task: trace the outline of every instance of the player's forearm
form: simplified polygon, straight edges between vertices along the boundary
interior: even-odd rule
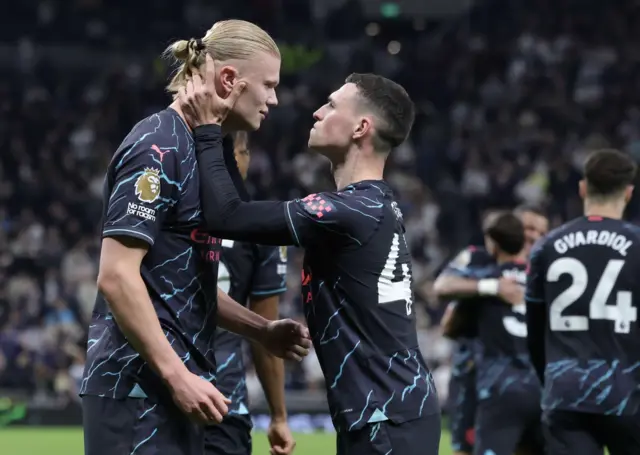
[[[238,187],[244,188],[236,164],[227,163],[222,143],[221,131],[219,125],[206,125],[198,127],[194,130],[195,145],[198,156],[198,166],[200,177],[202,209],[206,227],[211,234],[231,240],[246,241],[268,245],[293,245],[294,241],[287,225],[284,202],[266,201],[244,202],[238,192]]]
[[[218,288],[218,325],[227,330],[233,332],[251,340],[260,342],[261,337],[268,325],[269,321],[265,318],[241,305],[226,294],[225,292]]]
[[[283,360],[274,356],[256,342],[251,343],[252,354],[257,374],[264,391],[269,406],[272,420],[284,420],[287,416],[284,392],[284,387],[285,377]]]
[[[447,306],[447,307],[441,321],[441,325],[443,330],[443,335],[454,340],[460,336],[460,322],[455,310],[456,305],[454,301]]]
[[[287,416],[284,389],[285,377],[284,364],[283,360],[274,356],[256,342],[251,343],[252,354],[257,374],[263,388],[270,410],[272,420],[285,420]],[[251,309],[266,319],[271,320],[275,320],[279,317],[278,308],[279,296],[275,296],[262,299],[252,299],[251,304]]]
[[[439,298],[446,299],[462,298],[476,296],[479,294],[478,283],[479,285],[479,280],[460,277],[449,275],[441,275],[436,280],[434,284],[434,291]]]
[[[122,270],[101,271],[98,280],[98,288],[105,298],[118,326],[127,339],[145,361],[166,381],[170,382],[173,377],[184,372],[186,368],[183,363],[166,338],[141,276],[134,271],[121,269]]]

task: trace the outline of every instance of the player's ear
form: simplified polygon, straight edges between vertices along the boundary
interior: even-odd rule
[[[634,188],[634,185],[628,185],[625,190],[625,203],[627,203],[631,200],[635,186]]]
[[[495,243],[491,237],[485,234],[484,238],[485,248],[487,251],[491,256],[495,256],[496,254],[495,247]]]
[[[220,74],[219,78],[223,94],[222,92],[220,95],[226,97],[232,90],[234,85],[237,81],[238,77],[238,72],[236,68],[232,66],[226,65],[220,69]]]
[[[583,179],[579,181],[579,194],[582,199],[584,199],[586,198],[587,190],[586,192],[587,185],[585,180]]]
[[[369,117],[361,117],[356,125],[354,129],[353,136],[352,134],[353,139],[360,139],[367,135],[369,132],[373,132],[373,128],[372,121]]]

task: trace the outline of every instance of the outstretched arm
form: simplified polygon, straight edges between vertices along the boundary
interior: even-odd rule
[[[468,247],[460,252],[445,268],[437,278],[434,284],[434,290],[440,299],[463,299],[480,296],[489,296],[494,295],[500,297],[504,302],[516,305],[523,303],[523,287],[513,280],[504,278],[485,277],[486,273],[485,267],[492,262],[492,258],[483,250],[479,250],[474,247]]]
[[[219,326],[244,337],[255,341],[259,341],[262,335],[267,329],[269,320],[243,306],[234,300],[218,287],[217,291],[218,299],[218,312],[217,316]]]
[[[230,240],[247,241],[267,245],[294,245],[294,240],[286,219],[288,203],[280,201],[261,201],[243,202],[239,195],[235,185],[242,185],[240,176],[236,166],[226,166],[221,129],[219,125],[211,124],[196,127],[194,131],[195,145],[198,156],[201,191],[201,203],[207,230],[216,235]]]
[[[339,194],[312,195],[304,199],[284,202],[271,201],[243,202],[229,172],[235,177],[237,185],[242,188],[237,167],[232,165],[227,167],[226,162],[233,162],[232,157],[225,158],[221,127],[226,115],[232,108],[246,85],[243,80],[221,81],[219,89],[225,92],[224,96],[219,95],[216,86],[216,73],[213,58],[207,53],[205,71],[194,75],[184,91],[179,92],[178,104],[187,122],[194,131],[195,146],[199,159],[199,170],[201,189],[201,201],[205,227],[213,234],[223,238],[269,245],[290,245],[307,246],[311,244],[321,245],[325,235],[342,235],[359,242],[359,235],[366,236],[367,226],[362,223],[353,223],[355,216],[349,216],[349,207]],[[362,201],[355,200],[353,204],[359,204],[358,211],[375,209]],[[331,198],[336,199],[336,203],[347,208],[336,215],[337,208]]]

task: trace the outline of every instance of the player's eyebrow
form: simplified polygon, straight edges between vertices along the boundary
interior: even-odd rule
[[[336,104],[335,101],[331,95],[327,97],[327,104],[334,105]]]

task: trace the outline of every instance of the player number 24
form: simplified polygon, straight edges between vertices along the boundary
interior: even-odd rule
[[[561,313],[582,297],[587,288],[589,279],[588,270],[582,262],[574,258],[565,257],[558,259],[552,263],[547,272],[546,281],[551,282],[557,282],[561,276],[567,274],[571,276],[572,282],[568,288],[555,298],[550,307],[550,328],[554,331],[586,331],[589,327],[589,320],[613,320],[615,333],[629,333],[631,324],[637,320],[637,309],[632,306],[632,294],[628,291],[618,291],[615,295],[615,304],[611,305],[606,304],[610,298],[617,279],[626,261],[617,259],[609,261],[599,280],[589,304],[589,317],[576,315],[566,316]]]

